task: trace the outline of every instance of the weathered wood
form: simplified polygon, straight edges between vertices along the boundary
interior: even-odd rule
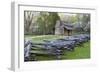
[[[53,55],[58,59],[60,59],[62,54],[63,54],[62,50],[63,52],[65,48],[66,49],[70,51],[74,51],[74,50],[75,45],[79,44],[77,45],[81,44],[90,39],[90,36],[86,34],[82,34],[80,35],[76,35],[70,36],[62,39],[52,40],[54,41],[43,40],[46,42],[40,43],[34,43],[30,42],[27,44],[26,45],[24,48],[25,48],[24,53],[25,51],[25,55],[24,56],[26,60],[28,60],[30,56],[30,54],[31,54],[35,55],[34,58],[35,59],[35,56],[39,55]],[[30,47],[28,46],[31,45]]]

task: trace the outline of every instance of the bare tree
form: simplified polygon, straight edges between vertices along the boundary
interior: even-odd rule
[[[34,14],[30,11],[25,11],[24,14],[24,32],[25,34],[32,33],[31,29],[32,31],[32,27],[31,27]]]

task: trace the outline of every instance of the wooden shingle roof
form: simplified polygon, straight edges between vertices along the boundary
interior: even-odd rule
[[[62,27],[68,30],[73,30],[73,25],[71,24],[62,23]]]

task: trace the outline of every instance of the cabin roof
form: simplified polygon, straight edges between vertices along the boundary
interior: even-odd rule
[[[70,24],[63,23],[62,27],[68,30],[73,30],[73,26],[74,25]]]
[[[66,25],[63,27],[68,30],[73,30],[73,28]]]

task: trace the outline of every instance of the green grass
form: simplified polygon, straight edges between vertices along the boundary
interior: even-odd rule
[[[90,58],[90,41],[87,42],[83,44],[81,45],[83,46],[79,46],[75,47],[75,51],[70,52],[72,51],[66,51],[65,49],[64,54],[63,56],[62,54],[62,60],[66,60],[77,59],[85,59]],[[33,42],[40,43],[38,42],[43,42],[43,40],[53,40],[61,38],[64,38],[65,36],[51,35],[45,35],[41,36],[29,36],[25,38],[31,38]],[[38,55],[37,58],[39,61],[48,60],[56,60],[56,57],[51,55]]]
[[[85,59],[90,58],[90,42],[87,42],[85,43],[81,46],[75,47],[75,51],[71,52],[68,51],[64,53],[65,54],[61,57],[64,59]]]
[[[32,39],[33,42],[38,43],[43,42],[43,40],[53,40],[63,38],[66,36],[54,35],[46,35],[34,36],[27,36],[26,34],[25,38],[29,38]]]

